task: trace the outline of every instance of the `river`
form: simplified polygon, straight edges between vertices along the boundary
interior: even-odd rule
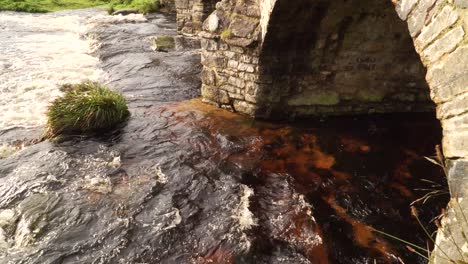
[[[433,113],[331,118],[289,123],[271,123],[258,121],[203,104],[199,98],[200,53],[193,40],[177,37],[175,51],[153,52],[150,38],[159,35],[176,35],[176,23],[173,17],[164,15],[115,17],[107,16],[101,8],[42,14],[0,12],[0,263],[357,263],[426,263],[407,250],[404,244],[372,232],[373,227],[425,247],[426,236],[410,213],[409,204],[426,192],[417,190],[433,186],[424,179],[444,183],[442,172],[422,157],[433,154],[435,145],[441,141],[440,126]],[[39,141],[46,120],[44,113],[49,102],[61,94],[57,85],[86,79],[97,80],[125,94],[132,116],[126,125],[104,134],[85,137],[76,135],[61,142]],[[427,222],[439,213],[445,201],[431,201],[419,207],[422,219]]]

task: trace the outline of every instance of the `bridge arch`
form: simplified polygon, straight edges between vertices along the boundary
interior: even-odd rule
[[[429,88],[425,80],[426,72],[413,46],[412,39],[404,21],[400,20],[391,2],[387,0],[351,0],[317,1],[300,0],[296,1],[277,0],[271,13],[261,50],[259,64],[259,79],[261,83],[258,93],[260,95],[256,115],[263,117],[287,117],[296,116],[357,114],[379,112],[408,112],[433,110],[434,106],[429,97]]]
[[[460,0],[302,0],[222,0],[204,22],[200,33],[202,46],[202,94],[204,101],[234,111],[262,118],[293,117],[327,114],[353,114],[357,113],[423,111],[433,108],[435,103],[437,116],[442,125],[444,154],[449,161],[449,181],[452,190],[468,190],[468,181],[464,180],[468,174],[468,58],[468,3]]]

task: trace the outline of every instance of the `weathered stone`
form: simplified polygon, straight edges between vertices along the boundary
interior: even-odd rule
[[[457,160],[447,160],[448,173],[447,177],[448,177],[450,191],[453,198],[457,195],[460,197],[466,197],[468,194],[468,160],[464,159],[459,159]]]
[[[203,24],[203,29],[210,32],[214,32],[218,29],[219,23],[219,19],[215,13],[214,13],[209,16],[208,17]]]
[[[236,15],[229,26],[229,28],[234,36],[242,38],[250,38],[254,32],[260,21],[256,20],[246,19]]]
[[[425,47],[438,37],[441,32],[452,25],[456,22],[459,16],[454,10],[451,6],[445,6],[439,14],[432,20],[430,24],[423,28],[420,34],[415,41],[415,46],[418,51],[422,51]]]
[[[253,73],[255,70],[254,65],[250,64],[242,63],[240,63],[238,67],[238,70],[241,71],[247,72],[249,73]]]
[[[121,15],[123,16],[131,14],[137,14],[139,13],[138,10],[134,9],[120,9],[122,10],[118,10],[112,13],[112,15]]]
[[[218,50],[218,42],[210,39],[203,39],[203,38],[200,40],[201,48],[208,51],[214,51]]]
[[[250,38],[233,37],[223,40],[228,44],[233,46],[242,47],[247,47],[251,45],[255,40],[251,38]]]
[[[216,75],[214,71],[208,68],[204,68],[202,71],[201,77],[203,83],[208,85],[211,86],[215,86],[216,84]]]
[[[238,61],[234,60],[229,60],[228,63],[228,67],[235,69],[237,69],[238,65],[239,65]]]
[[[402,0],[398,5],[396,9],[397,12],[400,19],[405,20],[406,20],[408,15],[416,4],[417,2],[417,0]]]
[[[444,133],[442,142],[444,154],[446,158],[459,158],[461,157],[468,158],[468,151],[467,153],[468,145],[468,131],[452,131],[449,133]]]
[[[431,98],[437,103],[447,102],[456,96],[463,93],[468,92],[468,59],[468,46],[464,46],[458,48],[439,62],[428,69],[427,77],[426,78],[431,88]]]
[[[425,24],[426,18],[428,15],[428,9],[434,5],[435,1],[436,0],[422,0],[424,1],[419,1],[417,6],[413,12],[411,14],[407,20],[408,24],[408,28],[411,36],[414,37],[418,35],[421,31]]]
[[[463,113],[468,112],[468,93],[463,94],[456,97],[450,101],[440,104],[437,107],[437,117],[440,119],[445,119],[462,114]]]
[[[205,66],[212,67],[216,67],[223,68],[226,66],[227,60],[225,57],[218,54],[211,53],[207,52],[202,52],[201,63]]]
[[[468,8],[468,1],[464,0],[454,0],[454,5],[461,8]]]
[[[218,89],[218,88],[214,86],[210,86],[203,84],[201,90],[202,97],[209,100],[213,102],[222,103],[229,103],[229,98],[226,92]]]
[[[468,130],[468,112],[462,114],[460,114],[456,116],[449,118],[442,119],[441,122],[443,128],[445,133],[449,133],[459,131]]]
[[[432,63],[439,59],[443,55],[454,50],[457,45],[463,40],[465,33],[462,26],[459,26],[454,29],[450,31],[425,49],[422,54],[423,58],[427,60]]]
[[[468,199],[465,197],[458,197],[452,193],[452,198],[449,203],[445,216],[441,222],[441,228],[438,229],[436,241],[437,246],[431,254],[430,264],[442,264],[463,263],[468,257],[468,253],[466,233],[465,233],[468,228],[468,223],[466,219],[468,215]],[[468,181],[458,181],[457,188],[464,188],[466,189]]]
[[[245,98],[243,97],[245,96],[240,93],[228,93],[228,96],[232,99],[244,100]]]
[[[332,91],[310,91],[312,92],[303,93],[288,100],[288,105],[293,106],[300,106],[321,105],[335,105],[339,103],[340,101],[339,95],[336,92]]]
[[[239,88],[243,88],[245,87],[245,83],[242,79],[231,76],[230,78],[229,76],[228,83],[234,86]]]
[[[259,18],[260,16],[260,10],[258,7],[258,6],[253,5],[249,5],[245,3],[244,3],[236,6],[235,11],[236,13],[255,18]]]
[[[243,113],[250,115],[254,115],[255,113],[256,106],[247,102],[243,101],[235,100],[233,104],[235,111]]]
[[[426,12],[414,12],[414,14],[409,17],[408,20],[408,28],[409,32],[412,37],[416,37],[421,31],[422,27],[423,29],[424,24],[427,14]]]

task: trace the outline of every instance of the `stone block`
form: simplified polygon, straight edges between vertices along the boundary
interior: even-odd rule
[[[251,73],[255,72],[255,68],[254,65],[250,64],[242,63],[240,63],[237,70],[246,72]]]
[[[226,66],[227,62],[226,58],[225,57],[215,53],[211,52],[204,51],[202,52],[201,61],[202,65],[209,67],[216,67],[223,68]]]
[[[410,15],[407,21],[408,25],[408,29],[409,31],[411,36],[414,37],[418,35],[421,31],[425,24],[425,22],[427,15],[427,9],[423,3],[425,3],[428,1],[420,1],[417,7],[414,12]]]
[[[224,103],[229,103],[229,99],[228,94],[224,91],[220,90],[216,87],[203,84],[202,83],[201,93],[204,99],[210,100],[210,101],[219,103],[223,104]]]
[[[464,0],[454,0],[454,5],[461,8],[468,8],[468,1]]]
[[[214,40],[209,39],[205,39],[203,38],[200,40],[201,48],[208,51],[214,51],[218,50],[218,42]]]
[[[229,68],[237,69],[239,64],[238,61],[234,60],[229,60],[227,65],[228,65]]]
[[[466,113],[460,114],[456,116],[446,119],[448,118],[444,119],[441,120],[441,124],[445,133],[449,133],[453,131],[457,131],[468,130],[468,112]]]
[[[339,94],[334,91],[308,91],[292,97],[288,101],[288,105],[293,106],[302,106],[323,105],[337,105],[340,101]]]
[[[210,32],[214,32],[218,29],[219,25],[219,20],[218,16],[214,13],[213,13],[204,21],[203,25],[203,29]]]
[[[255,113],[256,106],[247,102],[238,100],[234,100],[233,106],[234,106],[235,111],[250,115],[252,115],[252,117]]]
[[[421,51],[434,40],[438,37],[440,33],[455,23],[459,17],[458,13],[450,6],[445,6],[442,10],[430,23],[430,24],[423,28],[420,34],[416,39],[414,43],[416,48],[419,52]]]
[[[446,158],[468,158],[468,131],[450,131],[444,132],[443,140],[442,141],[443,151]]]
[[[205,84],[211,86],[216,86],[216,75],[214,71],[210,69],[205,67],[202,71],[201,77],[203,84]]]
[[[463,40],[465,33],[462,26],[459,26],[454,29],[450,31],[442,37],[426,48],[422,53],[423,59],[425,59],[432,63],[439,59],[443,55],[454,50],[457,45]]]
[[[418,1],[416,0],[403,0],[397,5],[396,10],[398,15],[402,20],[406,20],[408,15],[414,7]]]
[[[468,91],[468,46],[464,46],[458,48],[453,52],[445,57],[436,64],[428,68],[428,70],[426,78],[431,88],[431,97],[433,101],[439,104],[440,103],[449,101],[456,96],[464,93]]]
[[[231,22],[229,26],[229,28],[234,36],[242,38],[247,38],[251,37],[259,23],[259,20],[255,20],[244,18],[240,16],[235,16],[233,20]]]
[[[465,93],[465,94],[457,96],[450,101],[444,103],[437,106],[437,118],[440,119],[445,119],[460,115],[468,111],[468,93]]]
[[[466,197],[468,194],[468,160],[464,159],[457,160],[447,160],[448,174],[448,179],[450,191],[453,197],[459,196],[460,197]]]
[[[228,83],[231,85],[239,88],[243,88],[245,87],[245,83],[242,79],[231,76],[230,78],[229,76]]]
[[[228,96],[232,99],[244,100],[244,96],[240,93],[228,93]]]

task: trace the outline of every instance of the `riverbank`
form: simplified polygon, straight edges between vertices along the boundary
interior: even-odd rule
[[[69,10],[96,7],[100,6],[105,7],[112,11],[127,8],[134,8],[142,13],[149,13],[158,11],[159,7],[159,0],[22,0],[18,1],[14,0],[0,0],[0,11],[9,11],[35,13],[43,13],[64,10]]]

